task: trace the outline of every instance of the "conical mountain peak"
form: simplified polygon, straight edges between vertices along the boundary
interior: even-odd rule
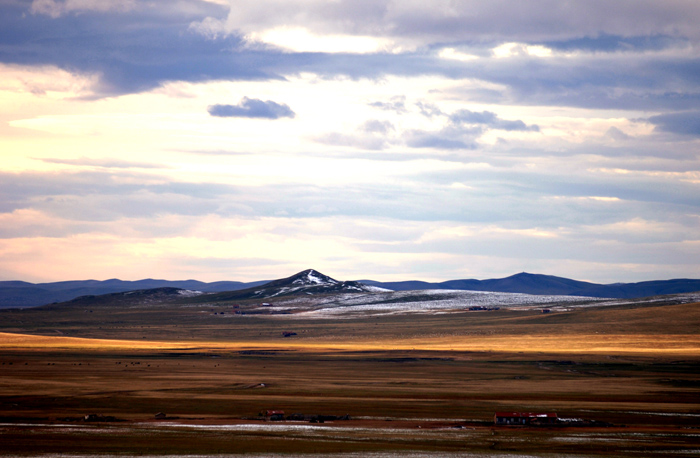
[[[355,293],[375,291],[387,291],[380,288],[373,287],[353,281],[339,281],[332,278],[313,269],[307,269],[289,277],[276,280],[270,282],[253,288],[226,293],[225,297],[228,299],[265,298],[271,298],[290,295],[306,295],[340,293]]]
[[[313,269],[308,269],[290,277],[291,282],[296,285],[311,285],[332,284],[336,284],[340,283],[336,280]]]

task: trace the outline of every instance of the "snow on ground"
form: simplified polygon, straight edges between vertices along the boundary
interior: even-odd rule
[[[246,314],[264,313],[271,316],[289,319],[296,318],[323,318],[332,319],[355,318],[370,316],[404,314],[441,314],[467,311],[471,307],[479,307],[483,309],[472,313],[487,313],[495,309],[518,310],[531,310],[548,309],[553,312],[568,311],[583,307],[594,307],[646,303],[687,303],[700,301],[700,292],[638,299],[619,299],[556,295],[535,295],[519,293],[492,292],[457,290],[429,290],[393,291],[372,287],[360,292],[351,292],[284,296],[300,288],[286,287],[272,296],[266,296],[273,303],[246,310]]]
[[[279,312],[286,311],[292,314],[279,316],[306,318],[348,318],[360,316],[410,313],[447,313],[466,310],[470,307],[500,308],[514,310],[523,310],[546,307],[555,310],[566,310],[576,307],[597,305],[607,299],[569,296],[550,296],[526,294],[454,290],[424,290],[420,291],[370,292],[365,294],[351,293],[328,296],[310,296],[278,300],[270,310]]]
[[[178,294],[185,297],[192,297],[199,296],[205,294],[201,291],[193,290],[180,290],[179,289]]]
[[[365,291],[372,292],[392,292],[394,291],[389,289],[378,287],[379,286],[366,285],[363,284]]]
[[[638,304],[642,304],[665,303],[669,302],[669,296],[652,296],[654,297],[630,299],[609,299],[597,305],[617,305]],[[700,292],[693,292],[689,293],[681,293],[672,295],[674,301],[681,303],[685,303],[700,302]]]

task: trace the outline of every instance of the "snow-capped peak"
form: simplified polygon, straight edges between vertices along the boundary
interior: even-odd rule
[[[339,282],[335,280],[312,269],[309,269],[298,274],[296,279],[291,283],[298,285],[315,285],[334,284],[338,284]]]
[[[372,291],[376,290],[355,281],[338,281],[313,269],[309,269],[298,273],[290,277],[272,281],[264,285],[235,293],[241,297],[247,296],[252,298],[279,297],[289,295],[298,295],[305,294],[309,295],[320,294],[329,294],[341,292],[354,292],[358,293]]]

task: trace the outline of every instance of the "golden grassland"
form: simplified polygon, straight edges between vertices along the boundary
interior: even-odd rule
[[[695,456],[700,444],[700,304],[616,307],[547,314],[509,311],[316,320],[268,316],[231,317],[214,314],[218,309],[83,309],[6,311],[0,315],[0,455],[72,454],[162,454],[327,453],[330,457],[342,452],[415,451],[561,455],[592,456]],[[556,411],[560,416],[593,419],[618,425],[610,428],[500,428],[489,424],[495,411]],[[263,423],[256,414],[265,409],[328,415],[350,415],[353,420],[303,428]],[[126,421],[92,425],[78,420],[88,413],[110,415]],[[172,421],[156,422],[153,415],[165,411]],[[285,329],[298,334],[287,339],[280,335]]]
[[[371,340],[355,339],[349,342],[340,342],[336,339],[283,340],[227,342],[207,341],[143,341],[64,337],[60,336],[41,336],[5,333],[0,333],[0,349],[83,350],[166,350],[227,351],[265,349],[305,351],[363,351],[402,350],[494,352],[569,354],[579,353],[614,354],[678,355],[700,356],[700,335],[673,335],[663,334],[650,336],[643,334],[570,334],[565,336],[549,335],[524,336],[520,335],[423,337],[388,339],[375,338]]]

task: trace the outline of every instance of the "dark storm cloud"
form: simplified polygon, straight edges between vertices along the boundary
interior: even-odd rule
[[[700,111],[689,111],[687,112],[683,112],[664,114],[650,117],[649,121],[655,125],[655,130],[663,132],[694,136],[700,136]]]
[[[258,99],[252,99],[244,97],[238,105],[226,105],[218,104],[208,107],[209,114],[216,117],[234,117],[253,118],[276,119],[287,117],[288,118],[294,118],[295,114],[289,106],[285,104],[280,104],[269,100],[265,101]]]

